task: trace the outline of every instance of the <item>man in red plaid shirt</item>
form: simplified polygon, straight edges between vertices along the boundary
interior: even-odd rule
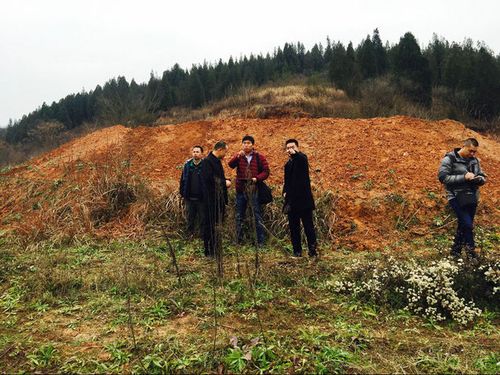
[[[267,179],[270,172],[268,163],[264,155],[255,151],[254,147],[255,141],[251,135],[245,135],[242,140],[242,148],[228,163],[229,167],[233,168],[237,168],[236,187],[236,214],[237,236],[238,243],[242,243],[243,237],[242,228],[245,217],[248,203],[255,219],[257,246],[262,246],[265,240],[265,236],[262,218],[262,208],[258,199],[256,184]]]

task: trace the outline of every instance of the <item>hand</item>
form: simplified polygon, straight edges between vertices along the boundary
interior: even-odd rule
[[[296,154],[296,151],[295,150],[290,148],[291,149],[287,149],[287,153],[290,155],[292,155]]]
[[[473,180],[475,177],[474,173],[468,172],[465,175],[465,180],[468,181]]]
[[[243,157],[245,154],[246,153],[242,150],[240,150],[237,155],[239,156],[237,157]]]
[[[256,179],[255,177],[251,179],[252,183],[256,183],[257,181],[257,177]]]
[[[226,186],[228,189],[231,185],[231,181],[230,180],[226,180]]]

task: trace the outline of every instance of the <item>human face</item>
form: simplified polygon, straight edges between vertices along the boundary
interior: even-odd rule
[[[192,151],[192,158],[197,161],[203,158],[203,154],[200,148],[198,147],[194,147]]]
[[[217,150],[214,152],[215,156],[221,160],[224,159],[225,156],[228,150],[228,147],[226,146],[227,147]]]
[[[253,145],[251,141],[247,140],[246,140],[242,142],[242,150],[247,154],[251,153],[253,149]]]
[[[471,158],[476,156],[478,149],[479,148],[472,145],[468,146],[464,146],[463,148],[464,152],[463,154],[465,158]]]
[[[299,150],[298,146],[293,142],[291,142],[286,144],[285,151],[290,155],[291,155],[298,152]]]

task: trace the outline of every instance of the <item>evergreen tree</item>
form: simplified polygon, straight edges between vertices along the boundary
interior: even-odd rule
[[[400,91],[410,99],[427,106],[431,104],[431,90],[432,88],[431,75],[427,59],[422,54],[420,48],[413,34],[407,32],[400,40],[398,45],[395,47],[393,64],[394,68],[394,75]]]

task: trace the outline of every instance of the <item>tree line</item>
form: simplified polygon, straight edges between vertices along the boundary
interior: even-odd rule
[[[59,123],[61,131],[74,129],[85,123],[109,124],[116,123],[135,124],[152,122],[163,112],[178,106],[197,108],[209,102],[229,96],[244,86],[260,86],[270,82],[277,82],[296,75],[309,76],[318,74],[325,82],[345,91],[353,99],[359,98],[364,83],[383,78],[404,98],[423,107],[432,106],[433,91],[440,92],[442,99],[474,119],[491,121],[500,117],[500,56],[496,56],[486,45],[466,40],[462,43],[450,42],[436,36],[425,48],[421,48],[414,35],[408,31],[395,45],[383,44],[377,28],[355,47],[351,43],[332,42],[328,37],[325,45],[317,43],[308,51],[302,43],[288,43],[275,49],[273,53],[245,56],[236,59],[230,58],[227,62],[203,63],[184,70],[177,63],[159,77],[152,73],[147,83],[138,83],[133,79],[129,82],[121,75],[90,91],[73,94],[49,105],[45,103],[34,111],[15,121],[10,120],[7,129],[0,133],[1,137],[11,145],[28,141],[40,124],[51,122]]]

